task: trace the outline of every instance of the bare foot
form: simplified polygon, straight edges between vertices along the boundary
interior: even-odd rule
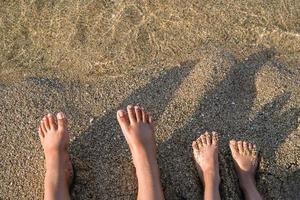
[[[257,156],[256,145],[248,142],[231,140],[229,144],[234,162],[235,167],[239,180],[240,186],[243,191],[245,195],[246,199],[262,199],[256,188],[255,178],[255,174],[258,164]]]
[[[142,107],[129,105],[127,108],[127,113],[121,109],[117,113],[117,118],[123,133],[128,144],[131,152],[134,164],[136,168],[136,172],[138,180],[139,189],[138,194],[138,199],[163,199],[163,195],[160,180],[159,170],[156,155],[156,147],[154,131],[153,123],[152,118]]]
[[[135,156],[137,156],[138,152],[143,151],[152,157],[156,157],[156,148],[154,130],[152,118],[148,113],[144,111],[144,109],[137,106],[134,107],[130,105],[127,108],[127,114],[125,111],[121,110],[118,111],[118,119],[120,126],[128,144],[132,154],[135,163]]]
[[[73,174],[73,170],[68,151],[69,141],[69,135],[67,129],[67,124],[66,119],[63,113],[57,113],[57,123],[52,114],[49,114],[42,119],[40,126],[38,130],[40,139],[44,150],[45,158],[45,166],[46,170],[45,181],[45,199],[51,199],[51,197],[57,198],[61,196],[64,200],[69,198],[69,194],[68,190],[72,180]]]
[[[218,135],[214,132],[210,133],[206,132],[206,133],[201,135],[197,140],[192,143],[194,158],[199,176],[205,188],[204,197],[206,199],[220,199],[219,190],[220,177],[219,174],[218,151]]]

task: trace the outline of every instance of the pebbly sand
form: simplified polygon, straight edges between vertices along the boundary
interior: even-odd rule
[[[71,142],[70,150],[76,171],[75,187],[72,193],[74,199],[135,199],[137,188],[135,173],[127,145],[116,120],[116,110],[130,104],[140,104],[152,113],[155,119],[161,176],[166,199],[201,199],[203,192],[192,158],[191,143],[204,130],[214,130],[220,133],[220,150],[221,194],[224,199],[242,199],[229,150],[228,141],[233,138],[252,141],[259,147],[261,159],[258,173],[257,186],[266,199],[300,199],[300,129],[299,125],[300,103],[300,2],[289,0],[279,2],[254,0],[250,3],[230,0],[225,3],[218,1],[90,1],[0,1],[0,8],[0,113],[0,168],[0,199],[41,199],[43,191],[43,154],[37,133],[37,127],[43,115],[64,110],[69,119]]]

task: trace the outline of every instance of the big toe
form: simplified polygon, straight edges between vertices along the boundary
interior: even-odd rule
[[[233,155],[237,153],[238,153],[238,148],[237,141],[235,140],[230,140],[229,146],[231,151]]]
[[[127,113],[123,110],[118,110],[117,113],[117,118],[120,126],[122,130],[127,130],[130,125],[129,119]]]

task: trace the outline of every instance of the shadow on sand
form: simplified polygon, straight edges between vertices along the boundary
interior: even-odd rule
[[[174,92],[196,64],[198,61],[187,61],[164,72],[157,77],[152,79],[143,87],[136,90],[127,98],[114,110],[110,110],[105,116],[95,120],[93,123],[81,136],[71,143],[71,151],[74,156],[75,164],[78,176],[75,185],[75,196],[79,199],[85,198],[100,199],[118,199],[134,197],[136,188],[134,184],[134,171],[128,171],[132,166],[130,162],[130,155],[128,151],[127,145],[122,135],[116,120],[116,109],[125,107],[129,104],[142,104],[146,108],[150,108],[154,109],[153,102],[158,106],[152,114],[155,118],[159,118],[171,99]],[[129,172],[130,174],[126,176]]]
[[[224,79],[209,90],[199,100],[197,109],[190,121],[181,128],[172,133],[171,138],[158,145],[160,165],[165,194],[167,199],[196,199],[201,198],[203,191],[192,161],[191,142],[202,132],[206,130],[219,132],[221,139],[220,157],[222,181],[221,186],[222,197],[226,199],[237,199],[241,198],[227,145],[228,141],[232,138],[249,140],[261,147],[267,146],[268,150],[262,148],[262,155],[271,163],[275,163],[275,157],[274,152],[283,141],[298,125],[299,108],[292,108],[281,112],[283,106],[287,104],[291,94],[287,92],[276,97],[270,102],[263,106],[254,118],[250,116],[256,97],[256,89],[255,82],[256,74],[264,64],[272,59],[275,53],[273,49],[267,49],[251,55],[245,61],[234,64]],[[79,199],[85,198],[98,199],[134,199],[136,194],[136,188],[133,168],[130,162],[130,155],[127,149],[127,144],[122,136],[115,116],[116,110],[129,104],[141,104],[152,111],[155,119],[159,118],[172,98],[173,93],[196,65],[198,61],[188,61],[161,74],[157,78],[153,78],[148,84],[132,93],[114,110],[109,111],[105,116],[98,119],[78,138],[71,145],[71,150],[74,157],[76,169],[78,173],[75,185],[74,195]],[[268,191],[264,191],[264,195],[268,198]],[[173,150],[167,147],[169,146],[177,147]]]

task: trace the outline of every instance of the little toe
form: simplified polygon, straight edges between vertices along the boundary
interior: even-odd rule
[[[154,126],[153,117],[148,114],[146,115],[149,115],[149,122],[148,122],[153,132],[154,130]]]
[[[153,117],[152,116],[148,114],[149,116],[149,122],[152,126],[153,124]]]
[[[42,141],[40,142],[43,142],[44,136],[44,134],[41,128],[41,126],[39,126],[38,131],[40,140]]]
[[[252,145],[253,147],[251,151],[252,156],[257,157],[257,149],[255,144]]]
[[[47,130],[44,123],[44,122],[43,118],[40,123],[40,126],[42,131],[44,135],[47,133]]]
[[[50,112],[47,116],[50,128],[51,129],[57,129],[57,125],[55,121],[54,120],[53,116]]]
[[[128,105],[127,107],[128,117],[129,115],[130,124],[132,124],[136,123],[137,119],[136,121],[136,115],[134,107],[132,105]]]
[[[129,128],[130,124],[129,119],[127,113],[123,110],[118,110],[117,113],[117,118],[120,126],[122,130],[127,130]]]
[[[62,112],[61,112],[57,113],[57,115],[58,129],[61,130],[65,130],[67,125],[67,121],[64,113]]]
[[[237,144],[239,153],[242,154],[243,152],[243,142],[242,141],[238,141]]]
[[[141,122],[142,120],[142,112],[140,107],[139,106],[135,106],[134,108],[135,110],[136,118],[137,122]]]

